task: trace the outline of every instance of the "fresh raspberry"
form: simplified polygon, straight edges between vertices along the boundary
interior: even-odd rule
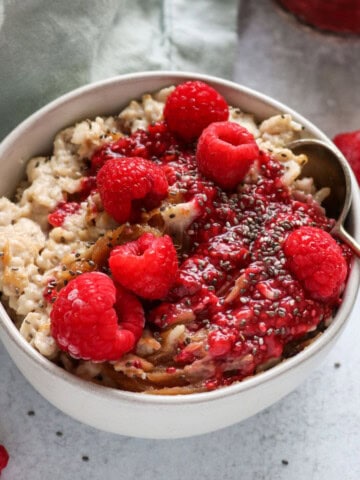
[[[119,285],[116,285],[116,298],[115,309],[120,319],[122,319],[121,323],[121,327],[126,330],[132,332],[135,337],[136,342],[140,339],[145,325],[145,320],[144,311],[142,305],[135,295],[127,291]]]
[[[200,81],[189,81],[177,86],[167,99],[164,110],[164,117],[169,129],[186,141],[192,141],[199,137],[204,128],[213,122],[217,122],[227,120],[229,113],[228,106],[224,98],[214,89],[208,85]]]
[[[139,212],[136,212],[142,207],[149,209],[155,208],[167,195],[168,191],[168,184],[164,173],[161,168],[152,162],[139,157],[123,157],[116,159],[111,159],[106,162],[99,171],[97,175],[97,185],[104,208],[118,223],[124,223]]]
[[[284,243],[284,250],[289,268],[303,284],[313,298],[325,302],[329,302],[336,301],[343,290],[347,274],[347,265],[340,247],[332,237],[326,232],[318,228],[304,226],[295,230],[289,235]]]
[[[141,297],[152,300],[163,298],[168,292],[171,286],[174,281],[178,266],[176,250],[170,237],[166,235],[162,237],[156,237],[150,233],[145,233],[137,240],[115,247],[111,252],[109,262],[112,275],[116,282],[135,293]]]
[[[6,449],[3,445],[0,445],[0,476],[2,471],[7,466],[9,459],[9,455]]]
[[[358,131],[349,132],[336,135],[333,139],[333,141],[335,144],[341,151],[348,161],[352,168],[354,172],[359,184],[360,184],[360,130],[356,130]]]
[[[212,180],[218,185],[224,189],[229,190],[235,188],[239,182],[243,179],[252,164],[259,154],[259,149],[252,134],[248,130],[234,122],[218,122],[210,125],[203,131],[198,142],[196,154],[196,158],[199,170],[204,176]]]
[[[72,357],[99,362],[117,360],[125,353],[133,349],[140,332],[140,326],[144,324],[144,314],[140,302],[134,297],[120,289],[118,295],[113,281],[105,274],[98,272],[89,272],[82,274],[69,282],[67,286],[61,289],[50,314],[51,322],[51,333],[61,349],[69,353]],[[121,317],[118,323],[117,311]],[[130,329],[129,324],[134,325]]]
[[[48,223],[54,227],[58,227],[62,225],[68,215],[73,215],[78,211],[80,207],[79,203],[73,202],[67,202],[63,201],[59,203],[54,211],[48,215]]]

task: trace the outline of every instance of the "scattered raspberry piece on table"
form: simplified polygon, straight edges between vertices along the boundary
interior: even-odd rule
[[[176,251],[173,242],[169,236],[157,237],[150,233],[145,233],[139,239],[114,248],[110,255],[109,264],[114,280],[124,287],[128,289],[143,298],[154,300],[163,298],[168,292],[175,279],[178,267],[178,263]]]
[[[110,159],[102,166],[97,175],[97,184],[99,192],[105,211],[111,215],[118,223],[123,223],[129,220],[132,215],[136,215],[141,208],[151,209],[156,207],[167,196],[168,190],[168,183],[165,174],[162,169],[151,161],[138,157],[122,157],[115,159]]]
[[[192,141],[199,137],[204,128],[214,122],[224,121],[228,119],[229,111],[227,103],[223,97],[214,89],[205,83],[200,81],[189,81],[177,86],[167,99],[164,110],[164,117],[169,129],[170,130],[186,141]]]
[[[314,299],[326,302],[336,301],[339,295],[342,293],[347,275],[347,265],[340,246],[336,242],[330,234],[318,228],[304,226],[293,231],[287,238],[284,243],[284,251],[287,258],[288,267],[292,271]]]
[[[118,299],[116,288],[111,278],[101,272],[88,272],[80,275],[69,282],[65,287],[61,289],[50,313],[51,323],[51,333],[60,348],[74,357],[98,362],[116,360],[134,348],[139,332],[140,326],[144,324],[144,314],[140,302],[134,297],[129,294],[123,299],[128,302],[127,306],[121,307],[122,295],[120,291]],[[134,324],[134,328],[129,328],[129,323]],[[122,318],[118,319],[117,311]],[[131,306],[132,311],[128,312]]]
[[[8,463],[9,459],[9,455],[6,449],[3,445],[0,445],[0,476],[3,469],[5,469]]]
[[[210,125],[203,131],[199,139],[196,152],[196,158],[199,170],[204,176],[212,180],[222,188],[227,190],[235,188],[245,176],[254,160],[259,156],[259,149],[252,134],[245,128],[233,122],[218,122]]]
[[[337,135],[332,139],[335,144],[341,151],[351,166],[354,172],[359,184],[360,184],[360,130],[351,132],[343,133]]]

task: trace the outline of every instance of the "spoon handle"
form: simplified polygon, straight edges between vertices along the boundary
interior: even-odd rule
[[[360,244],[346,231],[342,225],[340,225],[335,227],[333,233],[351,248],[357,257],[360,257]]]

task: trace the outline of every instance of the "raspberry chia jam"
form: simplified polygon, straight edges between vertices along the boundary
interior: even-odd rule
[[[259,123],[250,115],[228,105],[219,94],[203,82],[187,82],[131,103],[119,116],[82,122],[58,134],[51,159],[31,159],[27,172],[29,183],[18,192],[16,204],[1,198],[0,208],[12,209],[3,231],[3,291],[10,308],[16,313],[22,335],[44,355],[78,376],[107,386],[146,393],[174,395],[211,390],[231,384],[269,368],[302,349],[325,329],[340,303],[351,260],[350,250],[329,235],[334,222],[325,215],[320,202],[328,193],[327,189],[317,190],[311,179],[299,178],[306,156],[293,154],[285,145],[301,135],[302,127],[286,115],[277,115]],[[44,187],[39,168],[47,173],[53,197],[44,199],[36,189]],[[31,232],[31,245],[21,245],[16,238],[26,230]],[[15,254],[24,261],[15,265]]]

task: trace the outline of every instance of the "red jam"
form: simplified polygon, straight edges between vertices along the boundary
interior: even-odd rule
[[[62,226],[65,220],[68,215],[72,215],[78,211],[80,207],[79,203],[75,202],[67,202],[63,201],[58,204],[56,208],[52,213],[48,215],[48,223],[54,227],[58,227]]]
[[[308,334],[312,335],[319,325],[331,316],[340,300],[330,305],[312,299],[287,267],[282,245],[288,233],[297,227],[308,225],[330,231],[334,221],[325,217],[321,208],[311,200],[305,203],[292,197],[289,190],[282,182],[283,167],[265,153],[260,152],[257,179],[241,185],[237,192],[227,193],[202,176],[197,169],[194,145],[180,145],[167,131],[163,123],[151,127],[149,132],[139,131],[96,152],[96,168],[110,155],[129,156],[140,151],[164,168],[170,187],[169,198],[176,197],[183,203],[194,199],[200,213],[187,230],[179,255],[179,270],[173,287],[165,300],[148,308],[147,321],[157,329],[162,330],[177,323],[184,323],[191,335],[206,330],[207,339],[201,345],[189,339],[178,346],[178,352],[168,369],[193,365],[210,355],[215,373],[206,381],[206,388],[213,389],[253,375],[262,364],[284,356],[291,345]],[[346,246],[341,245],[348,263],[352,257]]]
[[[322,30],[340,33],[351,33],[360,34],[360,0],[279,0],[280,4],[293,13],[301,20]]]

